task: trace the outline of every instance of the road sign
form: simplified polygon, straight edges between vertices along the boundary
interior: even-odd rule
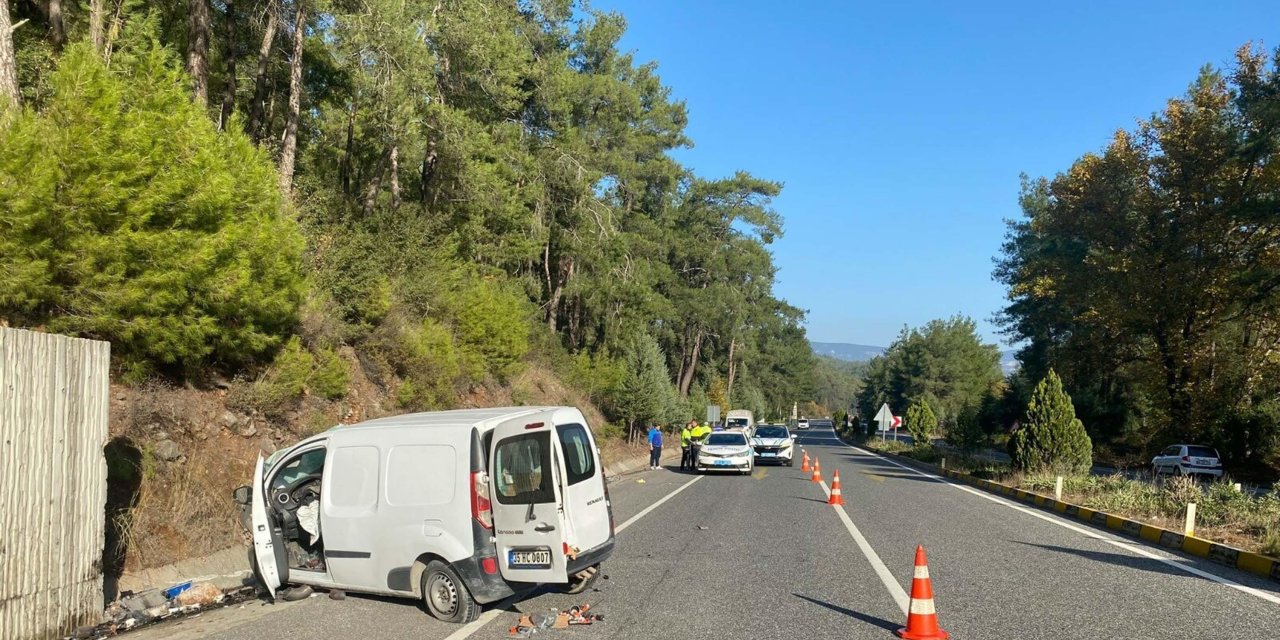
[[[706,420],[708,424],[715,424],[719,422],[721,409],[719,405],[707,405],[706,414]]]
[[[894,417],[887,403],[883,403],[876,416],[872,419],[879,424],[882,430],[886,428],[892,422]]]
[[[896,429],[902,426],[902,416],[892,416],[891,424],[892,428]]]

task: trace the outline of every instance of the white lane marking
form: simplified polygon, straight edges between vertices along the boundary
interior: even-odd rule
[[[445,640],[464,640],[474,634],[501,614],[512,601],[504,600],[472,622],[466,625],[447,637]],[[705,476],[697,476],[644,509],[615,528],[615,533],[620,533],[628,527]]]
[[[851,519],[842,506],[835,505],[834,509],[850,533],[855,542],[903,613],[907,615],[910,600],[904,589],[895,579],[884,563]],[[829,496],[830,490],[824,480],[820,484],[825,493]]]
[[[699,475],[687,482],[627,520],[620,525],[616,527],[615,532],[620,533],[634,523],[655,509],[674,497],[705,476]]]
[[[1170,559],[1154,553],[1133,544],[1096,533],[1032,509],[1024,507],[972,488],[953,482],[949,479],[915,469],[875,453],[846,443],[841,444],[860,452],[877,458],[918,475],[933,479],[974,495],[1081,534],[1089,538],[1101,541],[1140,556],[1157,561],[1190,574],[1210,580],[1275,604],[1280,604],[1280,596],[1238,583],[1227,578],[1190,566],[1180,559]]]

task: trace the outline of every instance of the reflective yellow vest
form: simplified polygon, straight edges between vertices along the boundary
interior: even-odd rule
[[[692,434],[691,430],[687,427],[682,429],[680,436],[681,442],[681,447],[688,447],[692,438]]]

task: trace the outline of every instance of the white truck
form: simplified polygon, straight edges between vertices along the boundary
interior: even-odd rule
[[[754,418],[752,412],[748,410],[732,410],[726,413],[725,424],[725,429],[741,429],[750,438],[755,426]]]

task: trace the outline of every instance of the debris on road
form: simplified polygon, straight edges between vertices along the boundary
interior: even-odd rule
[[[285,601],[298,601],[303,600],[313,595],[314,591],[311,586],[305,585],[282,590],[279,595],[279,598]]]
[[[328,595],[329,599],[334,600],[345,600],[346,596],[344,591],[337,589],[331,589]]]
[[[256,596],[256,587],[247,586],[223,593],[210,583],[196,583],[186,582],[166,589],[156,589],[137,594],[125,591],[118,600],[107,607],[103,615],[107,621],[98,625],[78,628],[72,637],[81,640],[97,640],[113,637],[122,632],[136,629],[160,621],[194,614],[198,615],[204,611],[244,602]]]
[[[589,625],[595,622],[603,622],[605,616],[589,612],[591,607],[588,603],[559,611],[552,609],[547,612],[521,615],[515,626],[510,627],[508,631],[508,637],[517,638],[527,638],[549,629],[566,629],[571,625]]]

